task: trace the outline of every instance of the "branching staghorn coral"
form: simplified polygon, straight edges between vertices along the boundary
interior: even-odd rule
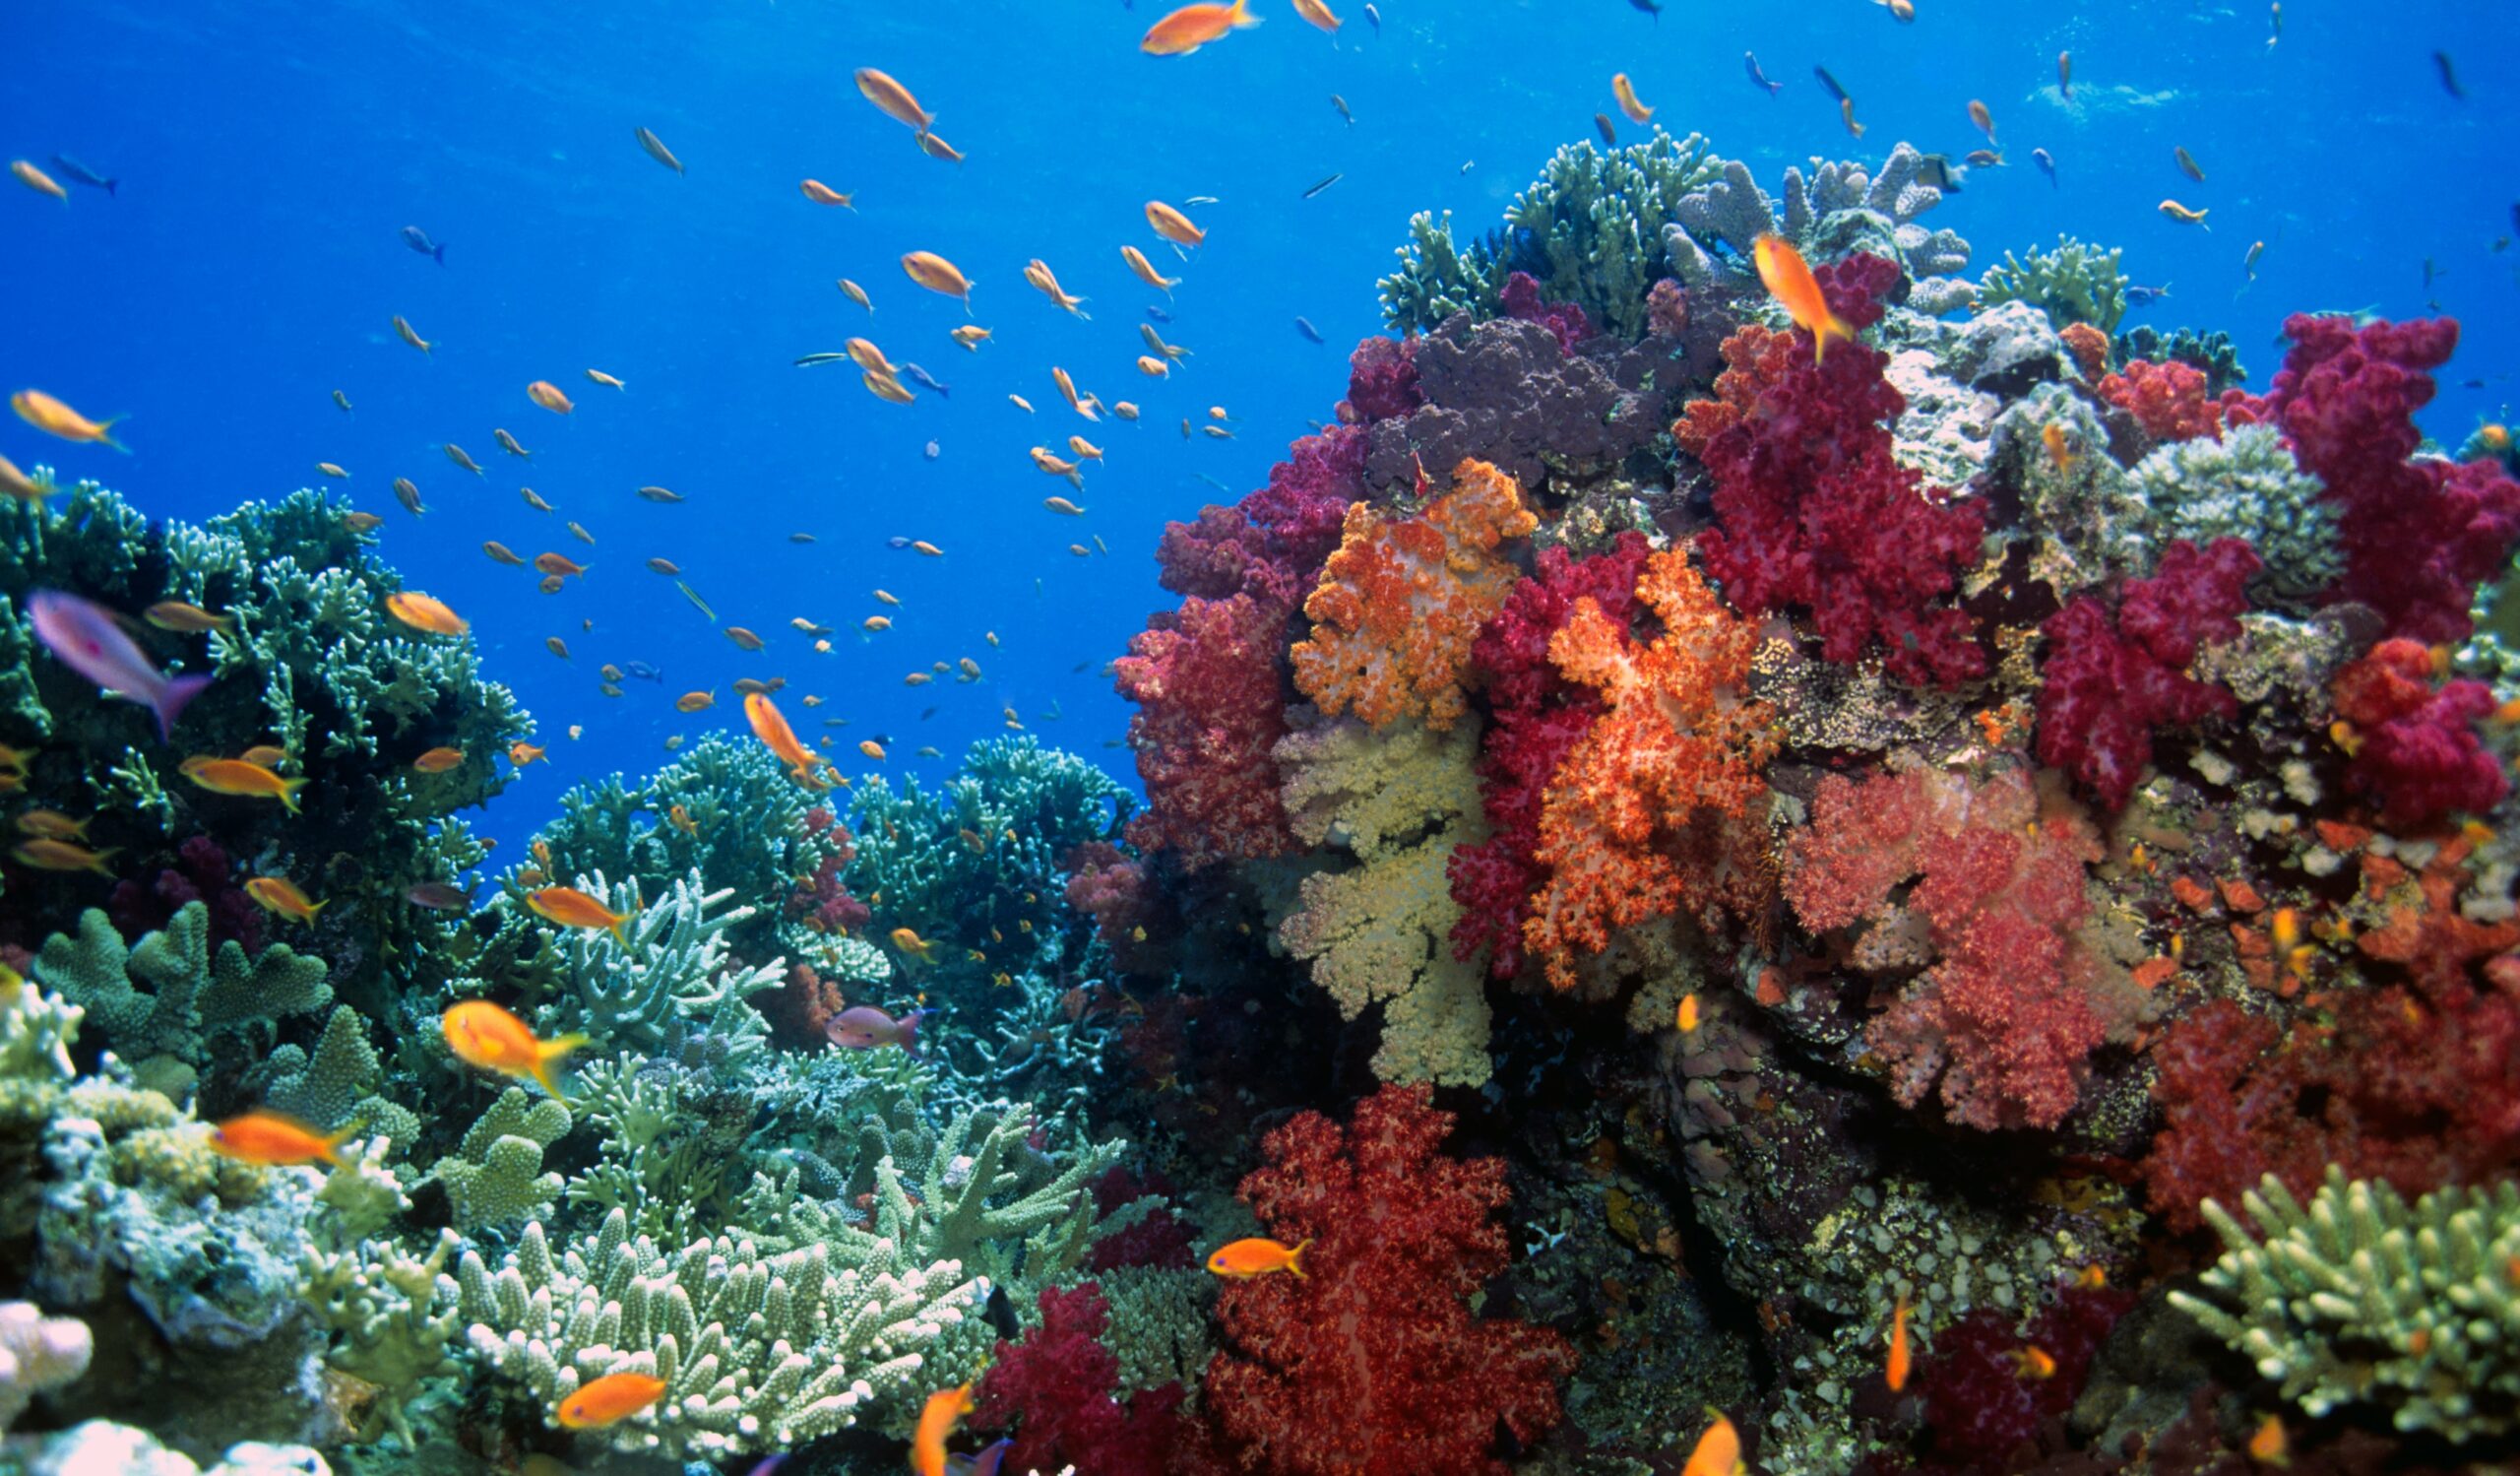
[[[1479,844],[1488,836],[1473,761],[1478,752],[1479,731],[1469,722],[1438,735],[1410,720],[1374,732],[1354,718],[1295,732],[1278,744],[1277,758],[1289,777],[1284,792],[1293,829],[1307,844],[1349,851],[1358,864],[1349,869],[1315,869],[1300,881],[1301,908],[1280,926],[1279,938],[1352,1020],[1376,1001],[1386,1004],[1373,1069],[1381,1079],[1478,1086],[1491,1071],[1483,955],[1457,959],[1450,937],[1462,911],[1450,893],[1446,871],[1456,846]]]
[[[516,1223],[544,1214],[564,1187],[560,1174],[543,1172],[543,1151],[569,1131],[574,1122],[568,1104],[546,1098],[536,1101],[522,1087],[512,1086],[467,1131],[456,1152],[438,1159],[430,1175],[445,1187],[456,1225],[468,1232]]]
[[[2520,1185],[2440,1188],[2410,1205],[2386,1182],[2349,1181],[2331,1164],[2326,1181],[2304,1206],[2271,1174],[2240,1202],[2256,1233],[2209,1198],[2199,1210],[2227,1245],[2226,1254],[2202,1278],[2213,1299],[2173,1290],[2170,1300],[2238,1351],[2315,1417],[2354,1403],[2378,1406],[2402,1432],[2434,1431],[2454,1442],[2505,1434],[2520,1422],[2520,1292],[2510,1272],[2520,1261]]]
[[[1719,163],[1698,134],[1677,140],[1657,127],[1649,140],[1605,154],[1588,142],[1563,147],[1506,212],[1506,228],[1463,247],[1454,240],[1450,220],[1421,212],[1411,221],[1412,245],[1400,249],[1401,269],[1379,283],[1385,319],[1394,329],[1429,331],[1457,311],[1487,319],[1502,312],[1501,293],[1507,277],[1517,269],[1535,276],[1546,300],[1572,302],[1603,327],[1632,340],[1646,328],[1646,291],[1668,272],[1663,231],[1682,197],[1712,177]]]
[[[2120,249],[2111,248],[2105,252],[2062,234],[2053,252],[2032,247],[2025,258],[2007,251],[2004,262],[1989,269],[1981,283],[1978,303],[1984,309],[2012,300],[2024,300],[2040,308],[2058,330],[2074,322],[2088,323],[2106,333],[2113,331],[2125,312],[2127,278],[2119,267]]]
[[[88,1027],[102,1036],[116,1053],[134,1061],[161,1054],[199,1064],[211,1038],[322,1008],[332,999],[324,963],[277,943],[252,957],[232,938],[211,952],[208,908],[197,900],[183,905],[163,929],[145,935],[127,948],[105,913],[92,908],[81,915],[77,935],[55,934],[43,944],[33,972],[86,1010]]]
[[[629,1231],[627,1213],[615,1209],[596,1232],[554,1250],[540,1221],[527,1225],[516,1251],[494,1271],[477,1251],[467,1251],[458,1266],[459,1308],[473,1357],[524,1386],[548,1410],[595,1377],[634,1369],[664,1380],[665,1394],[646,1410],[586,1437],[624,1451],[696,1458],[788,1447],[861,1422],[903,1416],[932,1381],[924,1355],[961,1322],[976,1291],[955,1261],[916,1264],[888,1242],[852,1253],[823,1243],[766,1255],[747,1238],[702,1239],[671,1252]]]
[[[543,1037],[582,1032],[599,1049],[662,1050],[698,1028],[724,1040],[737,1057],[761,1049],[766,1027],[748,998],[782,986],[785,959],[754,966],[734,966],[725,934],[755,916],[749,904],[719,912],[731,891],[708,891],[697,869],[674,881],[663,895],[642,907],[636,881],[609,882],[601,871],[580,876],[577,884],[617,911],[633,912],[626,942],[601,930],[571,930],[564,938],[564,982],[555,997],[541,1002],[536,1019]]]

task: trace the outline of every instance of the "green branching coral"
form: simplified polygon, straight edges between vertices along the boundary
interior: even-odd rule
[[[1015,925],[1005,905],[1057,873],[1064,854],[1085,842],[1109,838],[1127,818],[1132,802],[1120,785],[1083,759],[1027,737],[984,741],[970,749],[955,777],[930,794],[912,776],[898,792],[880,776],[861,785],[852,814],[858,854],[848,874],[851,889],[864,898],[882,895],[881,912],[931,936],[985,938],[987,927]]]
[[[2219,439],[2201,438],[2157,447],[2130,471],[2132,485],[2142,504],[2136,527],[2142,543],[2155,551],[2176,539],[2187,539],[2201,547],[2219,537],[2238,537],[2252,544],[2264,565],[2250,585],[2263,602],[2302,609],[2337,581],[2344,570],[2336,518],[2319,480],[2300,468],[2276,426],[2257,424],[2231,427]]]
[[[664,1380],[664,1397],[622,1422],[582,1437],[627,1451],[696,1458],[789,1447],[855,1424],[904,1417],[931,1382],[923,1355],[963,1321],[976,1292],[954,1261],[917,1264],[889,1243],[852,1255],[825,1243],[766,1255],[748,1240],[724,1235],[669,1251],[630,1232],[627,1214],[616,1209],[596,1232],[554,1252],[541,1222],[528,1225],[516,1250],[495,1272],[477,1251],[466,1251],[458,1268],[459,1307],[473,1357],[524,1386],[547,1410],[595,1377],[634,1369]]]
[[[707,891],[697,870],[677,878],[663,894],[642,907],[635,881],[611,882],[600,872],[579,875],[577,885],[617,911],[633,912],[626,942],[601,930],[570,930],[559,943],[565,961],[560,986],[536,1012],[537,1026],[546,1039],[569,1032],[587,1035],[596,1049],[659,1051],[701,1029],[721,1038],[737,1057],[761,1049],[767,1028],[748,998],[781,986],[785,960],[750,966],[733,963],[727,936],[756,914],[750,905],[724,909],[728,890]]]
[[[466,1133],[456,1153],[438,1159],[430,1175],[446,1188],[456,1226],[468,1232],[544,1216],[564,1187],[561,1175],[543,1172],[543,1150],[568,1132],[574,1122],[567,1104],[547,1098],[536,1100],[523,1088],[510,1086]]]
[[[45,942],[36,959],[35,975],[86,1010],[88,1027],[104,1037],[110,1049],[132,1061],[164,1055],[198,1065],[205,1059],[208,1040],[323,1007],[332,1000],[323,960],[301,957],[284,943],[251,957],[231,938],[211,953],[207,906],[196,900],[180,907],[164,928],[127,947],[104,913],[94,908],[82,913],[76,934],[55,934]]]
[[[2170,1300],[2238,1351],[2315,1417],[2353,1403],[2378,1406],[2402,1432],[2431,1431],[2457,1442],[2501,1435],[2520,1425],[2520,1291],[2510,1272],[2520,1261],[2520,1184],[2438,1189],[2409,1206],[2387,1183],[2348,1180],[2333,1166],[2305,1207],[2270,1175],[2241,1201],[2256,1234],[2209,1198],[2200,1209],[2228,1249],[2202,1278],[2213,1299],[2173,1291]]]
[[[2024,259],[2007,250],[2004,263],[1989,269],[1980,286],[1979,307],[1990,308],[2012,300],[2024,300],[2041,309],[2058,330],[2073,322],[2086,322],[2105,332],[2113,332],[2125,310],[2127,279],[2119,267],[2119,248],[2104,252],[2062,234],[2053,253],[2033,247]]]
[[[408,1145],[419,1135],[420,1123],[410,1110],[377,1094],[384,1064],[368,1041],[366,1019],[348,1005],[336,1006],[311,1054],[294,1044],[281,1046],[247,1074],[247,1081],[262,1085],[264,1105],[326,1130],[357,1120],[365,1133]]]
[[[1400,249],[1401,268],[1379,283],[1385,320],[1400,331],[1427,331],[1458,310],[1487,318],[1501,311],[1499,294],[1510,272],[1523,269],[1537,278],[1545,300],[1575,302],[1597,325],[1627,339],[1642,336],[1646,321],[1645,294],[1669,271],[1663,234],[1681,198],[1713,178],[1721,165],[1702,136],[1675,139],[1658,127],[1648,141],[1604,153],[1588,142],[1562,147],[1505,214],[1507,229],[1461,248],[1453,239],[1450,223],[1421,212],[1411,221],[1413,243]]]
[[[1479,738],[1476,724],[1462,724],[1439,736],[1411,721],[1377,731],[1344,720],[1281,739],[1275,754],[1288,777],[1283,794],[1293,830],[1305,842],[1351,852],[1358,865],[1347,869],[1314,871],[1300,881],[1301,908],[1280,926],[1279,938],[1297,958],[1311,961],[1313,977],[1350,1019],[1383,1000],[1382,1042],[1372,1066],[1383,1079],[1479,1086],[1489,1078],[1489,1014],[1484,995],[1484,959],[1456,959],[1449,935],[1461,913],[1450,892],[1445,870],[1456,847],[1484,840],[1485,824],[1473,763]]]

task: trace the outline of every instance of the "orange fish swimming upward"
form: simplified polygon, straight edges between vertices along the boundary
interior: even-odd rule
[[[356,1121],[330,1133],[322,1133],[302,1122],[266,1109],[257,1109],[217,1124],[209,1145],[220,1155],[243,1162],[278,1167],[299,1166],[313,1163],[340,1164],[337,1148],[361,1126]]]
[[[665,1393],[666,1383],[656,1377],[634,1371],[621,1371],[595,1379],[558,1402],[554,1418],[561,1427],[573,1430],[602,1429],[654,1405]]]
[[[905,87],[886,73],[874,68],[860,68],[853,73],[853,80],[861,96],[889,116],[922,134],[929,131],[933,118]]]
[[[824,761],[806,749],[778,708],[765,693],[756,692],[745,695],[744,708],[747,720],[757,738],[783,762],[789,766],[791,777],[807,789],[818,790],[826,788],[817,771]]]
[[[542,1042],[523,1019],[498,1004],[484,1000],[468,1000],[455,1005],[442,1014],[441,1028],[452,1052],[466,1063],[513,1077],[531,1077],[555,1098],[563,1097],[552,1067],[569,1054],[587,1042],[588,1036],[573,1034]]]
[[[1909,1376],[1911,1365],[1909,1334],[1910,1304],[1903,1294],[1896,1302],[1890,1341],[1885,1364],[1885,1376],[1888,1386],[1893,1392],[1902,1391]]]
[[[1832,312],[1812,272],[1795,246],[1780,236],[1764,233],[1754,243],[1754,261],[1761,280],[1798,325],[1812,333],[1815,343],[1815,364],[1824,358],[1826,344],[1833,338],[1854,341],[1856,330]]]
[[[1143,37],[1139,48],[1147,54],[1159,56],[1187,55],[1236,30],[1259,26],[1261,19],[1249,14],[1247,0],[1233,0],[1232,4],[1201,3],[1180,7],[1155,24]]]
[[[1312,1243],[1309,1238],[1291,1248],[1271,1239],[1254,1237],[1238,1240],[1222,1247],[1207,1258],[1207,1269],[1221,1277],[1241,1280],[1284,1271],[1307,1280],[1299,1261],[1300,1254]]]
[[[976,1407],[971,1383],[933,1392],[926,1401],[916,1425],[912,1446],[912,1464],[916,1476],[944,1476],[947,1466],[945,1444],[964,1417]]]

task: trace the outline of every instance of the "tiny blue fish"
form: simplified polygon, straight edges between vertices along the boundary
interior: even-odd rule
[[[1294,318],[1294,325],[1299,334],[1308,341],[1315,344],[1324,344],[1325,340],[1318,330],[1304,317],[1299,315]]]
[[[444,244],[433,241],[425,230],[415,225],[406,225],[400,232],[407,245],[419,254],[432,257],[439,265],[444,266]]]
[[[115,178],[103,175],[72,157],[57,153],[51,156],[51,160],[58,170],[77,183],[104,190],[110,195],[115,194],[118,182]]]

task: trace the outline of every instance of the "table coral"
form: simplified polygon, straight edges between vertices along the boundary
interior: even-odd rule
[[[1225,860],[1249,860],[1279,855],[1292,848],[1271,748],[1286,734],[1279,662],[1285,639],[1284,612],[1240,593],[1218,601],[1189,596],[1176,612],[1159,614],[1114,665],[1115,687],[1140,709],[1131,719],[1129,737],[1150,803],[1129,825],[1129,839],[1144,850],[1170,849],[1192,871]]]
[[[2491,688],[2469,678],[2436,681],[2431,652],[2412,639],[2383,641],[2338,673],[2333,688],[2338,716],[2354,728],[2348,777],[2355,789],[2379,801],[2386,824],[2408,830],[2451,812],[2485,813],[2509,792],[2499,757],[2484,746],[2476,726],[2493,714],[2497,705]]]
[[[1614,929],[1682,911],[1713,927],[1727,908],[1741,914],[1763,905],[1771,878],[1765,863],[1765,836],[1752,809],[1767,794],[1759,771],[1776,747],[1773,711],[1745,694],[1758,640],[1756,626],[1730,613],[1676,547],[1646,559],[1635,592],[1663,628],[1650,639],[1636,639],[1590,599],[1581,599],[1549,642],[1549,658],[1566,679],[1598,692],[1604,713],[1568,752],[1544,795],[1535,859],[1549,873],[1525,925],[1525,942],[1558,990],[1576,987],[1576,955],[1602,951]]]
[[[1912,1107],[1937,1086],[1953,1120],[1977,1128],[2054,1127],[2077,1104],[2092,1053],[2141,1014],[2141,995],[2086,935],[2085,866],[2101,856],[2094,831],[2073,815],[2043,815],[2035,789],[2022,769],[2005,766],[1981,780],[1915,769],[1876,773],[1859,784],[1832,774],[1821,781],[1809,823],[1790,844],[1786,893],[1805,927],[1823,932],[1865,925],[1851,945],[1851,962],[1867,971],[1893,972],[1930,962],[1931,968],[1867,1030],[1867,1042],[1889,1062],[1895,1096]]]
[[[1984,524],[1978,512],[1923,489],[1920,476],[1894,460],[1889,425],[1901,413],[1903,398],[1882,379],[1887,356],[1858,341],[1818,361],[1792,356],[1782,378],[1761,390],[1752,409],[1707,438],[1702,456],[1715,480],[1714,505],[1719,527],[1700,542],[1707,568],[1734,606],[1756,614],[1787,606],[1808,607],[1828,660],[1852,664],[1879,645],[1887,668],[1907,681],[1950,684],[1983,673],[1986,662],[1966,612],[1939,601],[1954,588],[1957,572],[1977,562]],[[1881,318],[1880,295],[1898,279],[1895,264],[1860,254],[1816,272],[1833,311],[1860,331]]]
[[[2203,550],[2182,541],[2165,550],[2153,577],[2127,582],[2114,620],[2097,596],[2079,595],[2042,627],[2050,645],[2038,701],[2038,752],[2042,761],[2070,771],[2108,809],[2121,808],[2152,758],[2154,730],[2237,714],[2237,702],[2228,689],[2185,674],[2203,642],[2234,640],[2241,631],[2236,617],[2248,607],[2244,588],[2261,563],[2245,542],[2225,537]]]
[[[1202,1400],[1244,1470],[1274,1476],[1318,1476],[1409,1466],[1468,1476],[1504,1476],[1493,1448],[1499,1425],[1528,1445],[1559,1417],[1555,1383],[1573,1364],[1573,1354],[1555,1333],[1516,1322],[1471,1317],[1466,1302],[1505,1265],[1507,1241],[1493,1215],[1507,1200],[1503,1163],[1492,1158],[1461,1161],[1439,1152],[1453,1116],[1429,1108],[1427,1088],[1389,1085],[1357,1106],[1348,1126],[1307,1110],[1270,1132],[1262,1146],[1264,1165],[1245,1177],[1238,1190],[1272,1236],[1289,1245],[1307,1240],[1306,1277],[1271,1276],[1228,1283],[1218,1298],[1224,1344],[1208,1370]]]
[[[570,1130],[574,1120],[566,1103],[549,1099],[536,1100],[522,1087],[511,1086],[468,1128],[455,1152],[438,1159],[430,1175],[445,1189],[455,1224],[468,1232],[514,1225],[545,1214],[565,1186],[559,1173],[544,1171],[544,1151]]]
[[[2224,1256],[2201,1277],[2209,1296],[2174,1290],[2169,1299],[2240,1353],[2314,1418],[2354,1404],[2376,1406],[2402,1432],[2434,1431],[2454,1443],[2500,1435],[2520,1424],[2520,1295],[2510,1271],[2520,1254],[2520,1187],[2506,1180],[2492,1188],[2447,1188],[2425,1195],[2412,1206],[2388,1184],[2355,1181],[2333,1165],[2306,1204],[2271,1176],[2238,1201],[2255,1231],[2211,1199],[2201,1209],[2226,1246]]]
[[[1504,541],[1525,536],[1538,525],[1514,480],[1487,463],[1465,462],[1453,471],[1453,489],[1414,518],[1392,519],[1359,502],[1347,513],[1344,539],[1303,607],[1314,627],[1290,653],[1294,682],[1327,715],[1351,711],[1377,729],[1405,717],[1421,718],[1433,731],[1447,730],[1468,708],[1464,683],[1472,641],[1519,575],[1495,550]]]
[[[53,934],[36,957],[35,975],[87,1010],[89,1027],[132,1062],[162,1054],[199,1066],[216,1038],[323,1008],[332,998],[325,963],[277,943],[252,956],[232,937],[212,950],[208,905],[195,900],[180,907],[164,927],[126,946],[103,911],[90,909],[81,915],[77,934]]]
[[[2428,643],[2462,640],[2471,632],[2470,607],[2477,586],[2499,576],[2520,538],[2520,487],[2490,460],[2457,465],[2414,456],[2422,440],[2412,416],[2431,400],[2435,387],[2430,371],[2448,360],[2459,337],[2457,320],[2376,321],[2361,327],[2344,315],[2294,314],[2284,326],[2294,344],[2266,398],[2232,392],[2225,397],[2226,414],[2236,422],[2258,421],[2281,427],[2302,468],[2321,479],[2339,513],[2339,534],[2347,561],[2338,596],[2376,608],[2388,623],[2387,634]]]

